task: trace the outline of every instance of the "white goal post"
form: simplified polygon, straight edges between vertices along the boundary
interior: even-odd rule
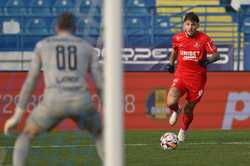
[[[105,82],[104,91],[104,144],[105,157],[104,164],[106,166],[123,166],[124,162],[123,147],[123,99],[123,81],[122,58],[121,54],[122,46],[122,0],[104,0],[104,10],[103,14],[104,26],[104,64],[104,78]]]

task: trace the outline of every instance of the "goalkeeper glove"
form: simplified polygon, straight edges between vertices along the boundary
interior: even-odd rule
[[[199,65],[206,68],[209,63],[209,60],[206,59],[204,60],[199,61]]]
[[[20,121],[23,115],[24,112],[25,111],[20,108],[18,106],[15,110],[15,111],[14,115],[10,116],[12,117],[8,119],[5,124],[4,129],[4,133],[5,135],[9,135],[10,134],[10,130],[15,128]]]

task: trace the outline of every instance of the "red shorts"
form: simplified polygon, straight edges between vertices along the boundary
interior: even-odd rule
[[[186,98],[187,101],[198,103],[203,95],[206,82],[206,80],[205,79],[197,81],[192,80],[188,80],[181,78],[175,78],[172,83],[171,87],[175,87],[181,92],[181,96],[182,96],[186,93],[187,93]]]

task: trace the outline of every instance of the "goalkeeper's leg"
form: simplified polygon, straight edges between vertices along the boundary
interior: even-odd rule
[[[14,149],[13,158],[13,166],[26,166],[26,160],[30,146],[32,139],[42,132],[48,131],[58,124],[62,119],[61,117],[62,115],[60,110],[58,114],[55,114],[54,110],[51,108],[57,108],[56,106],[48,108],[42,103],[40,103],[32,112],[28,118],[26,122],[26,125],[23,131],[20,135],[16,141]]]
[[[27,165],[26,162],[26,161],[28,154],[31,142],[34,137],[40,132],[40,128],[38,126],[31,124],[27,124],[22,133],[20,134],[15,143],[13,155],[13,166],[23,166]]]
[[[85,130],[86,128],[88,132],[92,135],[95,142],[96,146],[97,153],[99,157],[103,162],[104,158],[104,150],[103,148],[104,144],[102,132],[102,128],[100,116],[99,112],[97,112],[95,107],[91,104],[86,104],[88,105],[83,105],[81,109],[81,106],[79,110],[78,109],[78,114],[74,114],[78,116],[76,116],[72,117],[72,120],[74,120],[80,129]]]

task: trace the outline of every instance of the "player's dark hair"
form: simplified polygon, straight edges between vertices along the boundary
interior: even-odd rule
[[[57,21],[57,25],[59,29],[68,31],[73,32],[76,30],[76,18],[72,13],[68,12],[65,12],[63,13],[59,16]]]
[[[190,12],[186,14],[184,18],[184,22],[188,20],[191,20],[189,21],[194,22],[199,23],[199,19],[198,14],[197,16],[194,12]]]

